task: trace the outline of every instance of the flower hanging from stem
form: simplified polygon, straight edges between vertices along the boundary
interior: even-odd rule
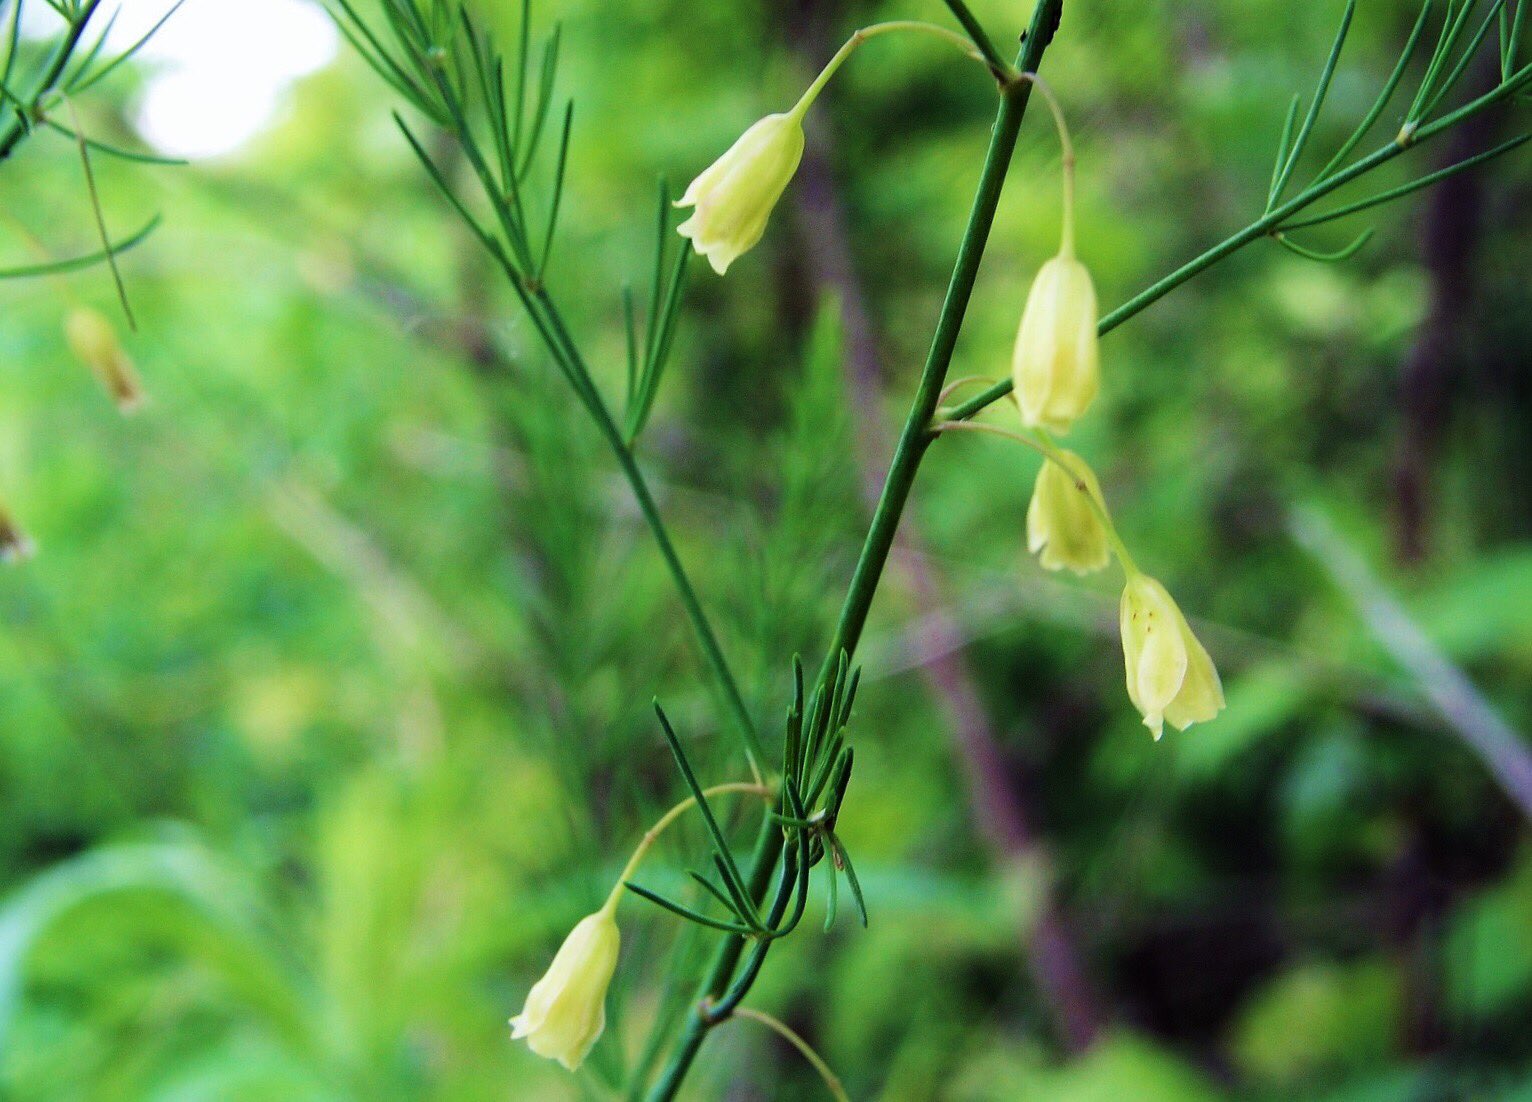
[[[1120,623],[1129,696],[1157,741],[1167,720],[1179,730],[1213,719],[1226,705],[1220,679],[1210,656],[1190,628],[1175,601],[1158,580],[1134,570],[1128,576],[1120,604]]]
[[[1116,555],[1127,577],[1120,605],[1120,623],[1129,696],[1157,740],[1166,721],[1181,730],[1216,717],[1225,704],[1220,678],[1210,657],[1161,583],[1140,570],[1114,526],[1093,472],[1077,455],[1059,447],[1044,429],[1027,435],[987,423],[941,420],[932,426],[933,432],[966,431],[996,435],[1026,445],[1045,457],[1028,517],[1030,549],[1039,551],[1044,567],[1068,566],[1082,573],[1081,566],[1104,567],[1107,548]],[[1049,562],[1050,551],[1057,557],[1054,565]]]
[[[755,123],[716,161],[693,180],[675,206],[695,208],[693,215],[677,228],[709,262],[717,273],[723,276],[734,261],[760,241],[775,206],[799,166],[804,148],[803,119],[825,86],[860,44],[873,36],[894,31],[912,31],[931,34],[958,45],[967,55],[989,65],[969,40],[946,29],[918,21],[890,21],[860,29],[849,38],[789,111],[769,115]]]
[[[1040,565],[1049,570],[1069,569],[1078,574],[1091,573],[1105,568],[1110,563],[1110,549],[1106,529],[1099,515],[1104,509],[1099,484],[1094,473],[1074,452],[1064,451],[1063,455],[1070,459],[1077,474],[1047,458],[1039,470],[1027,516],[1028,549],[1039,556]]]
[[[1099,391],[1099,351],[1097,298],[1089,271],[1075,256],[1074,225],[1075,154],[1061,108],[1049,86],[1034,74],[1028,73],[1020,77],[1031,82],[1044,97],[1055,121],[1063,153],[1063,196],[1061,242],[1058,254],[1043,265],[1030,288],[1012,355],[1014,393],[1025,425],[1063,433],[1088,409]]]
[[[134,364],[123,348],[115,328],[103,314],[88,307],[77,307],[70,312],[65,323],[66,338],[74,355],[92,370],[122,413],[127,414],[137,411],[144,404],[144,393]]]
[[[564,941],[546,974],[531,988],[522,1013],[510,1021],[513,1039],[526,1039],[533,1053],[560,1062],[569,1071],[578,1068],[603,1032],[606,1024],[605,999],[619,957],[620,935],[615,919],[615,898],[593,914],[581,920]]]
[[[672,807],[644,835],[602,907],[579,922],[564,941],[545,975],[530,989],[522,1012],[510,1020],[513,1039],[525,1039],[533,1053],[557,1061],[570,1070],[577,1070],[604,1031],[606,1020],[605,1000],[619,959],[621,939],[615,916],[627,882],[662,833],[683,814],[698,804],[693,796]],[[748,782],[735,782],[704,790],[704,798],[736,791],[771,797],[772,789]]]

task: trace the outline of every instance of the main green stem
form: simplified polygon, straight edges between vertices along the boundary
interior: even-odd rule
[[[978,189],[912,407],[897,442],[885,483],[821,670],[821,681],[830,675],[841,653],[854,654],[924,453],[933,439],[929,430],[961,330],[1032,87],[1030,80],[1017,78],[1002,87],[1001,100]],[[1062,0],[1040,0],[1017,64],[1022,73],[1035,72],[1057,26]]]
[[[904,425],[820,674],[821,685],[832,675],[840,654],[855,652],[917,473],[931,438],[928,432],[963,323],[1029,99],[1031,84],[1018,78],[1004,84],[984,166],[933,339],[909,415]],[[721,942],[671,1058],[647,1097],[649,1102],[673,1102],[710,1030],[718,1023],[705,1015],[706,1001],[718,998],[730,983],[747,940],[730,934]],[[1023,72],[1035,72],[1057,28],[1063,0],[1039,0],[1016,66]],[[781,829],[768,817],[763,823],[750,864],[748,886],[757,899],[764,897],[782,851]]]

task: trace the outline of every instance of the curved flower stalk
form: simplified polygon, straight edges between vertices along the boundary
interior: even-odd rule
[[[715,272],[723,276],[735,260],[756,245],[763,236],[771,214],[799,166],[804,148],[803,119],[830,79],[862,41],[893,30],[929,33],[957,45],[966,55],[988,64],[972,42],[943,28],[918,21],[893,21],[862,28],[853,34],[789,111],[768,115],[754,124],[717,160],[694,179],[675,206],[695,208],[693,215],[676,229],[679,234],[690,239],[696,251],[706,257]]]
[[[732,1013],[731,1018],[750,1020],[765,1026],[798,1051],[820,1077],[836,1102],[849,1102],[849,1097],[839,1078],[820,1054],[799,1034],[773,1015],[752,1008],[738,1007]]]
[[[606,1020],[605,1000],[620,956],[621,938],[615,915],[629,880],[662,833],[688,810],[705,805],[705,798],[736,791],[770,797],[771,790],[747,781],[716,786],[678,803],[662,816],[644,835],[602,907],[577,923],[560,947],[546,973],[531,987],[521,1013],[510,1020],[513,1039],[526,1040],[530,1049],[539,1056],[557,1061],[570,1070],[577,1070],[604,1031]]]

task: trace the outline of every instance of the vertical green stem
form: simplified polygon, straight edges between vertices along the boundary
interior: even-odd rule
[[[931,439],[928,430],[940,396],[975,283],[1033,83],[1017,78],[1004,86],[981,179],[912,407],[896,445],[894,456],[821,671],[821,680],[827,677],[842,652],[855,652],[921,461]],[[1039,0],[1018,64],[1022,72],[1035,72],[1058,24],[1062,0]]]
[[[959,335],[1009,167],[1032,85],[1013,79],[1002,86],[1000,102],[979,184],[933,339],[911,409],[901,435],[820,675],[821,685],[832,677],[840,654],[854,652],[893,543],[894,536],[930,438],[928,432]],[[651,1102],[673,1102],[710,1030],[718,1023],[704,1015],[705,1000],[717,998],[730,984],[746,941],[730,934],[721,942],[673,1053],[647,1098]],[[1020,71],[1035,72],[1057,28],[1063,0],[1038,0],[1018,63]],[[748,887],[757,899],[764,896],[782,850],[779,827],[768,817],[763,824],[751,862]]]

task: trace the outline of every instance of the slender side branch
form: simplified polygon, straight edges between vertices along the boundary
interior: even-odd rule
[[[1333,176],[1318,182],[1161,279],[1099,320],[1098,333],[1103,336],[1192,278],[1251,243],[1287,227],[1287,220],[1326,196],[1394,159],[1408,149],[1450,128],[1469,115],[1517,94],[1532,81],[1531,65],[1494,90],[1412,133],[1407,143],[1392,141]],[[1014,384],[1007,377],[949,412],[949,420],[966,420],[1010,393]],[[1503,154],[1521,143],[1517,141],[1500,146],[1496,153]],[[1350,209],[1374,205],[1371,201]]]
[[[962,0],[944,0],[947,6],[972,40],[996,78],[1003,82],[1014,76],[1014,71],[1010,65],[1000,54],[987,33]]]
[[[674,805],[646,831],[618,878],[617,882],[605,906],[614,910],[627,884],[656,842],[670,826],[688,811],[700,805],[697,796],[690,796]],[[752,794],[770,800],[775,794],[773,789],[751,782],[730,782],[703,789],[700,795],[706,799],[731,793]]]
[[[841,655],[854,653],[921,461],[929,444],[928,427],[938,404],[1027,107],[1031,84],[1013,79],[1004,84],[984,166],[919,386],[903,429],[818,680],[822,689],[833,681]],[[649,1102],[672,1102],[713,1026],[708,1009],[728,991],[746,941],[729,935],[721,943],[676,1047],[648,1097]],[[1036,72],[1059,24],[1063,0],[1038,0],[1017,64],[1018,71]],[[748,886],[756,898],[763,897],[783,850],[779,829],[769,818],[763,825],[751,863]],[[759,969],[760,957],[752,956],[751,968]]]

